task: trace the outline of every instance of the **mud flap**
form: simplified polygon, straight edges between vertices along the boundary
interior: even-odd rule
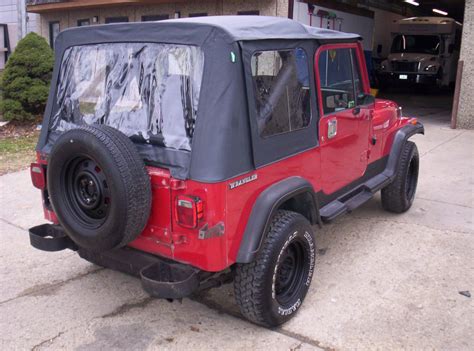
[[[30,244],[37,249],[51,252],[60,251],[66,249],[70,249],[74,251],[78,249],[77,245],[69,238],[61,227],[56,225],[46,224],[36,226],[29,229]]]
[[[178,264],[174,264],[165,262],[156,262],[142,269],[140,275],[143,289],[153,297],[171,299],[180,298],[188,296],[198,289],[199,285],[199,270],[191,267]]]

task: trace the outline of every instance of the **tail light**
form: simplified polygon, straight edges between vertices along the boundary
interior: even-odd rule
[[[43,190],[46,188],[46,184],[45,169],[41,164],[37,163],[32,163],[30,167],[30,172],[33,185],[37,188]]]
[[[188,228],[197,228],[199,220],[203,218],[203,203],[199,197],[185,195],[181,195],[176,197],[176,219],[179,225]]]

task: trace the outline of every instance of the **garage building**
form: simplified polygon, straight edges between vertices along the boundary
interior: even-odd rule
[[[472,44],[474,40],[473,26],[474,20],[474,0],[365,0],[361,1],[351,0],[253,0],[247,1],[231,0],[179,1],[155,0],[71,0],[67,1],[51,0],[26,0],[27,12],[40,15],[38,30],[50,43],[54,48],[54,39],[61,30],[72,27],[110,23],[140,21],[153,21],[183,17],[221,15],[262,15],[288,17],[312,26],[328,28],[349,32],[356,32],[364,38],[364,48],[369,68],[375,70],[374,63],[379,62],[389,54],[391,46],[391,27],[394,21],[413,16],[449,16],[463,23],[462,43],[458,85],[443,97],[448,105],[453,104],[452,115],[451,127],[474,129],[474,61],[467,59],[474,55]]]

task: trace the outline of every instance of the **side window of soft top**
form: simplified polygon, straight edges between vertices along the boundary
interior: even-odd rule
[[[286,50],[278,50],[260,51],[252,55],[251,65],[257,112],[257,122],[259,135],[264,138],[305,128],[309,125],[311,118],[308,59],[305,50],[301,48]]]

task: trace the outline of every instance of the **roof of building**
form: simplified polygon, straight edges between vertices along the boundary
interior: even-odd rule
[[[297,21],[286,18],[266,16],[237,16],[212,16],[174,19],[160,21],[160,23],[187,23],[214,27],[224,31],[236,41],[245,40],[272,39],[316,39],[320,40],[331,39],[361,39],[360,35],[307,26]]]

